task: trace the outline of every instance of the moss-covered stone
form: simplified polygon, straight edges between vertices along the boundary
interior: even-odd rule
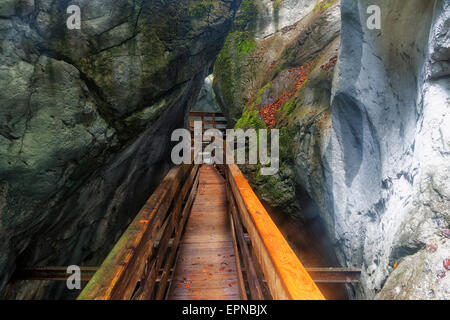
[[[243,130],[252,129],[263,129],[266,127],[264,122],[260,119],[258,110],[245,110],[242,116],[236,124],[235,127],[237,129],[245,129]]]
[[[234,30],[239,31],[245,31],[254,32],[256,27],[256,23],[258,12],[257,6],[255,2],[257,0],[243,0],[241,4],[234,22]]]
[[[274,112],[273,107],[277,108],[274,116],[276,120],[274,127],[280,130],[280,154],[281,168],[276,175],[267,177],[260,174],[261,166],[240,166],[258,195],[273,206],[283,208],[284,213],[297,214],[300,205],[296,200],[296,185],[299,181],[305,190],[312,191],[311,186],[317,184],[322,179],[321,156],[329,137],[331,122],[329,107],[333,69],[323,70],[321,66],[327,64],[334,54],[339,45],[337,24],[330,28],[330,24],[336,17],[335,8],[330,12],[323,2],[320,9],[307,16],[308,25],[290,27],[292,35],[286,37],[286,31],[281,31],[265,40],[257,40],[253,52],[254,56],[244,54],[246,46],[241,42],[236,41],[238,33],[230,35],[215,68],[215,73],[221,75],[216,78],[215,89],[219,89],[219,95],[228,103],[221,103],[224,110],[235,117],[241,112],[234,127],[245,129],[267,127],[260,111]],[[275,15],[284,3],[280,0],[272,3]],[[312,197],[319,200],[323,196],[310,193]],[[296,174],[304,180],[296,181]],[[246,72],[250,65],[253,72]],[[313,35],[311,29],[316,30]]]
[[[189,8],[189,12],[191,17],[200,18],[204,17],[214,6],[214,1],[210,0],[201,0],[199,1]]]
[[[228,37],[223,48],[216,61],[214,68],[214,89],[220,105],[228,107],[223,108],[229,124],[234,125],[240,117],[242,112],[242,106],[247,102],[246,93],[242,91],[242,87],[247,79],[252,77],[253,72],[252,67],[253,53],[256,47],[256,42],[253,33],[242,31],[234,31]]]

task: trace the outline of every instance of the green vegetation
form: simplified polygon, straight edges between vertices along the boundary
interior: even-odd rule
[[[232,32],[227,39],[228,46],[229,45],[234,46],[237,50],[237,52],[240,56],[245,55],[252,53],[256,46],[256,42],[253,35],[247,32]],[[237,58],[241,58],[243,57],[239,57]]]
[[[218,71],[230,71],[231,63],[239,66],[242,60],[246,58],[247,55],[251,54],[254,50],[256,46],[256,42],[254,38],[253,34],[245,32],[238,32],[236,31],[229,34],[227,38],[223,48],[218,57],[216,62],[215,69]]]
[[[238,50],[241,55],[244,54],[250,54],[255,49],[256,43],[253,39],[248,38],[238,43]]]
[[[229,34],[223,48],[218,57],[215,64],[214,69],[215,82],[220,82],[220,87],[215,87],[215,90],[220,90],[224,101],[222,103],[226,104],[228,111],[227,118],[230,124],[234,124],[238,120],[241,115],[242,109],[240,108],[245,102],[243,97],[244,93],[242,89],[242,82],[251,77],[254,70],[252,67],[252,54],[255,50],[256,44],[253,33],[247,32],[236,31]]]
[[[273,9],[279,11],[280,8],[283,1],[284,0],[277,0],[272,2]]]
[[[314,7],[314,11],[316,11],[322,9],[326,9],[333,5],[336,1],[337,0],[324,0],[320,2]]]
[[[290,116],[295,110],[297,106],[297,102],[295,96],[294,98],[287,100],[282,107],[278,109],[278,114],[281,116]]]
[[[262,129],[266,128],[266,126],[264,122],[260,119],[258,110],[251,110],[245,109],[243,112],[242,116],[238,121],[235,126],[236,129],[245,129],[243,130],[250,129]]]
[[[296,131],[287,127],[282,127],[280,130],[280,159],[282,163],[286,161],[291,162],[293,162],[295,156],[294,147],[294,139],[296,132]]]
[[[262,95],[269,87],[270,89],[271,84],[270,82],[268,83],[258,91],[254,99],[251,103],[250,108],[253,108],[254,106],[258,106],[262,104]]]
[[[253,32],[256,26],[256,21],[258,14],[257,7],[254,0],[243,0],[240,7],[234,22],[234,31],[246,31]]]
[[[259,115],[259,108],[256,108],[262,104],[262,95],[271,85],[270,81],[264,87],[259,90],[253,99],[244,109],[241,117],[236,124],[234,128],[250,129],[248,128],[261,129],[267,128],[265,124],[261,119]]]
[[[202,0],[194,6],[189,9],[190,16],[200,18],[202,17],[212,9],[214,5],[214,1],[210,0]]]

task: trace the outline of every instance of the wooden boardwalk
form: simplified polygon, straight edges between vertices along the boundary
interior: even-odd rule
[[[172,167],[141,209],[80,294],[77,300],[145,300],[149,299],[196,300],[262,300],[267,299],[292,300],[322,300],[324,297],[261,203],[236,164],[217,165],[223,175],[213,166],[190,163]],[[190,122],[201,119],[204,125],[224,130],[226,121],[222,113],[190,112]]]
[[[179,255],[169,293],[167,299],[178,300],[212,300],[239,299],[239,292],[238,281],[229,216],[227,210],[226,185],[223,178],[213,166],[203,165],[200,170],[198,191],[186,227],[179,250]]]

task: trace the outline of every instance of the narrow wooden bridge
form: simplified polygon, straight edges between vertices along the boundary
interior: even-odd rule
[[[136,299],[212,299],[217,300],[234,299],[297,299],[308,300],[325,299],[313,280],[320,281],[321,274],[327,282],[338,274],[335,281],[348,282],[357,281],[359,270],[342,270],[345,281],[339,275],[339,270],[319,269],[305,269],[276,226],[236,165],[196,165],[192,164],[173,167],[150,197],[99,268],[85,268],[83,274],[87,274],[88,283],[79,296],[79,300]],[[205,122],[211,127],[218,128],[223,122],[221,113],[191,113],[192,119],[209,117],[213,119]],[[35,274],[40,272],[45,274],[46,268],[36,269],[27,271]]]

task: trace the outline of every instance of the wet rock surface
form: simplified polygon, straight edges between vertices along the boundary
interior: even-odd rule
[[[0,296],[10,298],[55,298],[72,296],[77,293],[68,293],[64,285],[54,285],[44,282],[6,285],[17,266],[54,265],[98,265],[147,198],[169,167],[170,131],[184,125],[186,113],[195,102],[198,93],[228,33],[240,1],[113,1],[77,1],[81,9],[81,30],[69,30],[66,26],[68,1],[32,0],[28,1],[8,0],[0,3],[0,87],[0,278]]]

